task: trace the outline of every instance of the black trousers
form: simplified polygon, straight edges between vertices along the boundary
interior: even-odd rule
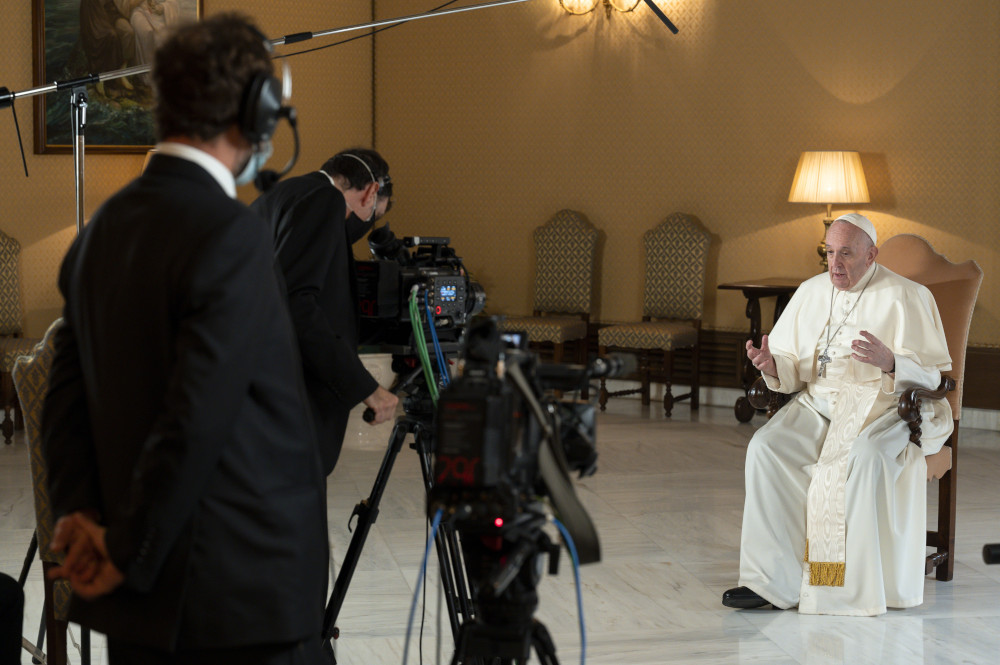
[[[6,574],[0,573],[0,663],[16,665],[21,662],[24,594],[22,589],[16,580]]]
[[[241,665],[326,665],[329,661],[322,649],[321,641],[318,636],[311,639],[293,643],[258,645],[242,647],[182,650],[173,653],[122,642],[108,637],[108,658],[110,665],[220,665],[230,663]]]

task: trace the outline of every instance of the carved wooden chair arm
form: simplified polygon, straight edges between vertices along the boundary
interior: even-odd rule
[[[760,410],[767,409],[774,393],[767,386],[763,377],[758,376],[753,383],[747,392],[747,398],[753,407]]]
[[[920,438],[922,433],[920,427],[922,420],[920,410],[922,399],[943,399],[948,392],[955,389],[956,383],[952,377],[944,375],[937,389],[933,390],[922,388],[910,388],[901,395],[897,409],[897,413],[902,420],[907,423],[910,430],[909,440],[919,446],[921,445]]]
[[[766,411],[768,418],[772,417],[775,413],[791,399],[792,395],[788,394],[771,391],[762,377],[758,376],[747,392],[747,398],[750,404],[756,409]]]

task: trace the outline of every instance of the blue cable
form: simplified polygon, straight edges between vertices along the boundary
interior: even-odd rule
[[[408,656],[409,645],[413,621],[416,607],[422,585],[423,578],[426,574],[427,563],[429,555],[436,533],[441,521],[443,513],[442,509],[438,509],[433,519],[429,536],[427,541],[423,558],[417,580],[416,587],[410,609],[404,645],[403,661],[403,665],[406,665]]]
[[[427,320],[431,335],[442,383],[445,386],[449,385],[450,379],[448,372],[447,363],[438,338],[434,324],[433,314],[429,302],[425,302],[425,306],[427,313]]]
[[[442,385],[447,386],[450,382],[450,378],[448,372],[446,360],[439,341],[433,321],[433,316],[429,302],[426,303],[428,326],[430,330],[441,377]]]
[[[577,602],[581,641],[581,655],[580,664],[584,665],[586,652],[586,637],[582,598],[582,592],[579,571],[579,561],[577,551],[571,535],[562,523],[554,517],[550,519],[560,531],[570,553],[573,567],[576,589]]]

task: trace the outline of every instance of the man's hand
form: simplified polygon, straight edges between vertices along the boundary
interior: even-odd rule
[[[754,347],[752,340],[747,340],[746,345],[747,357],[758,370],[772,377],[777,377],[776,365],[769,348],[768,339],[768,335],[763,335],[761,341],[761,347],[758,349]]]
[[[375,417],[369,424],[374,425],[378,425],[391,419],[395,414],[396,407],[398,403],[398,396],[379,386],[370,396],[363,400],[364,404],[373,410]]]
[[[893,352],[877,338],[869,332],[863,330],[859,332],[864,340],[859,339],[852,341],[852,358],[864,363],[874,365],[886,373],[893,374],[895,370],[895,358]]]
[[[116,567],[111,560],[106,549],[105,536],[106,529],[96,523],[88,516],[81,512],[76,512],[59,519],[55,527],[51,550],[55,552],[66,551],[66,556],[63,564],[52,569],[49,573],[50,579],[64,579],[68,580],[74,592],[85,599],[93,599],[111,592],[123,583],[125,577]]]

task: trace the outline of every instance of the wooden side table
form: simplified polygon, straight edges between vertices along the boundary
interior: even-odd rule
[[[753,340],[754,347],[761,344],[761,321],[760,298],[777,297],[774,313],[774,323],[777,321],[793,293],[804,280],[803,278],[768,277],[760,279],[720,284],[718,290],[740,290],[747,300],[746,315],[750,322],[750,332],[747,339]],[[743,357],[740,380],[746,394],[759,374],[742,349]],[[737,399],[734,409],[738,422],[749,422],[757,410],[750,403],[745,394]]]

